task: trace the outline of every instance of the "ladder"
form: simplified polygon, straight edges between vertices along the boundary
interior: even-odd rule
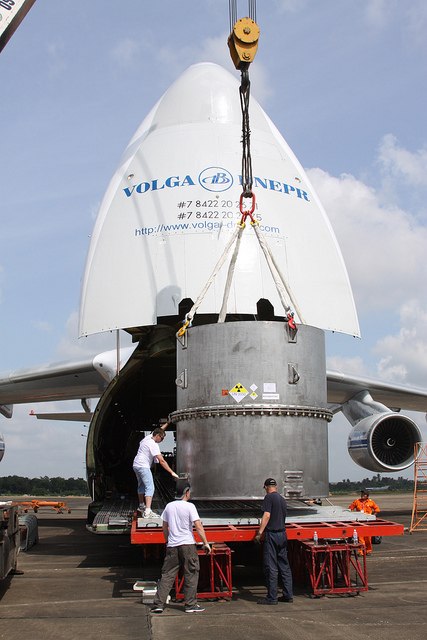
[[[414,460],[415,458],[414,471],[414,490],[412,516],[409,532],[411,533],[416,530],[427,531],[427,443],[415,443]]]

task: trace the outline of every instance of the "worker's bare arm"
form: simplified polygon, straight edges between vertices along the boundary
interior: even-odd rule
[[[203,543],[205,550],[209,553],[211,552],[211,548],[207,540],[205,531],[203,526],[200,520],[196,520],[193,524],[197,532]]]
[[[270,517],[271,514],[269,512],[265,511],[263,514],[257,536],[261,537],[269,521]]]
[[[160,465],[175,478],[179,478],[178,474],[175,473],[171,468],[164,458],[162,454],[158,454],[156,457]]]
[[[166,543],[168,542],[169,529],[168,524],[167,522],[163,521],[162,524],[163,533]]]

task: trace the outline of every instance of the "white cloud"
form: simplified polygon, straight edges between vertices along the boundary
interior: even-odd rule
[[[391,19],[394,12],[394,6],[392,9],[391,5],[395,5],[395,0],[369,0],[365,5],[365,17],[369,26],[376,29],[383,29]]]
[[[361,357],[351,357],[331,356],[327,358],[327,368],[332,370],[341,371],[358,376],[369,375],[365,363]]]
[[[427,228],[410,212],[390,203],[390,192],[383,186],[391,176],[400,176],[399,185],[402,193],[405,183],[419,187],[426,183],[427,153],[423,150],[412,153],[398,146],[395,137],[388,134],[380,145],[379,157],[384,181],[377,190],[350,175],[332,176],[319,169],[311,170],[309,174],[330,219],[344,256],[355,295],[357,310],[369,320],[369,313],[376,313],[376,323],[381,321],[381,313],[385,313],[383,331],[397,320],[400,328],[394,333],[386,335],[378,339],[372,351],[377,360],[375,375],[389,381],[425,387],[427,376],[427,310],[424,295],[427,276]],[[328,360],[328,367],[340,369],[350,373],[370,375],[360,358],[346,359],[335,357]]]
[[[52,78],[56,78],[63,74],[66,67],[66,48],[63,41],[56,40],[49,42],[46,46],[48,56],[49,64],[49,73]]]
[[[195,49],[192,55],[195,55],[198,62],[206,61],[213,62],[222,66],[230,69],[232,64],[227,44],[228,35],[225,33],[216,37],[209,37],[204,40],[204,44],[201,48]]]
[[[386,177],[398,178],[413,186],[427,186],[427,148],[420,149],[413,153],[398,145],[396,137],[392,134],[388,134],[383,137],[379,147],[379,156],[378,161],[381,167],[383,175]]]
[[[427,28],[427,5],[425,0],[412,0],[407,6],[407,25],[406,34],[408,42],[411,46],[425,47],[426,41],[425,35]]]
[[[17,475],[32,477],[46,476],[77,477],[85,477],[85,451],[87,430],[82,423],[65,421],[38,420],[36,417],[29,415],[30,410],[41,413],[49,413],[73,411],[82,411],[80,401],[64,401],[66,402],[36,403],[25,405],[15,405],[12,420],[2,420],[1,426],[6,444],[6,452],[1,464],[1,472],[2,476]],[[116,347],[116,333],[108,332],[77,340],[78,314],[75,310],[69,317],[66,324],[65,332],[56,349],[57,360],[79,360]],[[131,337],[124,332],[120,332],[120,346],[125,347],[131,345]],[[93,409],[96,405],[96,399],[89,401]],[[44,323],[33,323],[41,328]]]
[[[425,47],[426,43],[425,35],[427,27],[427,3],[423,0],[412,0],[409,2],[402,2],[398,0],[365,0],[364,7],[364,17],[368,28],[377,33],[381,32],[385,35],[388,34],[399,47],[403,43],[408,50],[418,50]],[[402,41],[396,43],[397,38]]]
[[[39,420],[35,417],[28,414],[32,408],[40,412],[52,413],[56,411],[81,410],[81,407],[76,408],[76,403],[67,402],[58,404],[52,403],[42,403],[34,405],[18,405],[14,407],[14,415],[13,420],[2,421],[1,426],[5,442],[5,454],[1,463],[1,476],[16,475],[30,477],[51,476],[72,477],[85,477],[85,453],[87,429],[80,423]]]
[[[127,67],[133,64],[137,59],[141,50],[141,46],[140,43],[133,39],[129,38],[125,38],[119,42],[115,45],[111,52],[111,56],[113,60],[123,67]]]
[[[66,322],[65,332],[56,349],[58,360],[74,360],[89,357],[96,354],[116,348],[116,332],[108,332],[92,335],[85,338],[78,338],[78,311],[73,311]],[[130,346],[132,342],[130,335],[122,331],[120,333],[120,346],[125,347]]]
[[[346,263],[359,312],[375,312],[389,310],[394,313],[404,301],[410,298],[417,298],[424,289],[427,276],[427,229],[416,220],[410,213],[399,208],[382,204],[381,194],[354,177],[345,173],[337,178],[319,169],[312,169],[308,173],[331,221]]]
[[[202,46],[195,46],[186,44],[179,49],[166,46],[159,47],[156,54],[158,60],[162,65],[166,65],[171,70],[175,70],[172,75],[177,76],[181,74],[184,67],[201,62],[212,62],[221,66],[233,74],[235,74],[236,80],[240,82],[240,71],[236,70],[232,62],[227,44],[228,34],[224,33],[216,37],[209,37],[204,40]],[[272,85],[268,72],[263,64],[256,58],[250,69],[251,90],[255,98],[262,103],[266,103],[273,93]]]
[[[392,360],[392,356],[389,355],[385,357],[380,359],[378,363],[378,373],[381,379],[396,382],[403,382],[406,380],[408,373],[407,367],[402,363],[394,364]]]
[[[425,387],[427,378],[427,308],[423,307],[419,300],[414,299],[404,303],[399,310],[401,328],[396,334],[386,336],[377,341],[373,352],[379,357],[378,371],[381,377],[392,381],[403,382]]]

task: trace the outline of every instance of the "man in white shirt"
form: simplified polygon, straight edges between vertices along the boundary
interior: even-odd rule
[[[159,444],[165,437],[165,431],[169,423],[167,421],[163,426],[155,429],[152,433],[141,440],[138,451],[133,462],[133,469],[138,481],[138,486],[139,508],[144,518],[157,517],[159,516],[151,510],[151,506],[154,493],[154,482],[151,470],[153,461],[157,462],[175,478],[180,477],[170,467],[164,458],[160,451]]]
[[[151,611],[153,613],[162,613],[168,596],[180,568],[183,567],[184,577],[184,600],[186,613],[203,612],[204,608],[199,605],[196,600],[199,572],[199,562],[193,530],[193,524],[201,539],[206,553],[211,553],[211,548],[207,540],[204,529],[195,506],[189,502],[190,494],[190,486],[185,484],[177,500],[168,504],[162,514],[163,526],[163,531],[167,546],[165,559],[162,568],[162,574]]]

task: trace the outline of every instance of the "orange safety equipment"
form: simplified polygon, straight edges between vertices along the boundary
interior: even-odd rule
[[[368,497],[364,498],[359,498],[355,500],[348,506],[351,511],[356,511],[363,512],[368,514],[379,513],[380,509],[374,501]],[[366,553],[368,555],[372,553],[372,542],[370,536],[359,536],[359,541],[365,545]]]
[[[379,513],[380,509],[376,503],[368,497],[366,498],[359,498],[355,500],[350,504],[348,508],[352,511],[356,511],[363,512],[368,514]]]

